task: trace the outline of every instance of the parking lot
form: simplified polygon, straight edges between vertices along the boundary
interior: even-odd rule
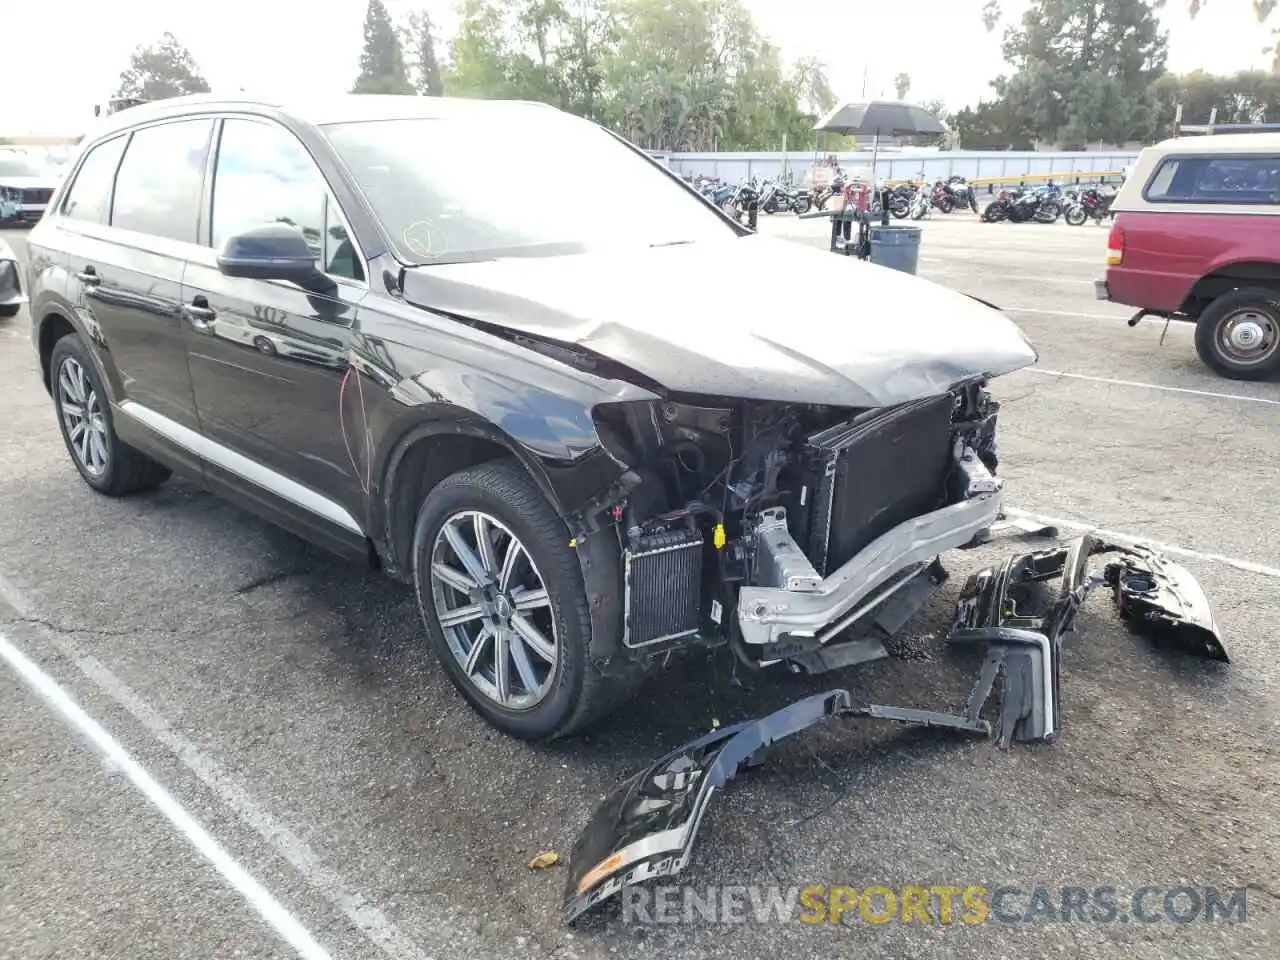
[[[1023,546],[1012,540],[944,559],[953,576],[937,603],[911,628],[910,654],[816,679],[766,674],[732,683],[731,657],[693,658],[650,681],[636,701],[590,737],[552,746],[526,746],[495,733],[463,704],[425,647],[411,591],[321,552],[177,479],[154,494],[114,502],[92,494],[69,462],[38,374],[26,314],[0,324],[0,634],[73,698],[166,794],[144,797],[123,758],[108,759],[0,661],[0,957],[288,957],[312,941],[336,958],[633,957],[809,960],[813,957],[1274,957],[1280,889],[1280,530],[1280,384],[1222,381],[1200,365],[1187,325],[1126,327],[1124,309],[1092,299],[1108,232],[1097,226],[981,224],[969,215],[925,220],[920,274],[1003,307],[1038,346],[1040,365],[994,384],[1002,403],[1001,462],[1010,507],[1077,533],[1087,527],[1159,543],[1202,581],[1234,661],[1228,666],[1158,653],[1121,627],[1104,590],[1091,597],[1066,653],[1064,732],[1054,745],[1010,748],[874,723],[837,722],[786,743],[714,801],[683,882],[693,886],[936,885],[1036,888],[1115,886],[1121,904],[1138,887],[1248,888],[1247,922],[1120,919],[1107,923],[1028,916],[1025,922],[873,924],[851,912],[844,923],[631,924],[607,908],[570,930],[559,919],[565,859],[596,804],[625,775],[712,726],[761,714],[806,694],[839,685],[881,703],[958,707],[972,679],[972,661],[955,662],[938,639],[964,575]],[[852,265],[834,259],[810,276],[718,277],[714,283],[816,284],[832,290],[831,310],[895,320],[895,304],[870,302],[835,281]],[[826,248],[824,222],[762,217],[760,231]],[[262,919],[278,908],[298,930],[292,946]],[[562,865],[535,871],[525,865],[538,851],[560,852]],[[227,880],[242,875],[265,897],[251,904]],[[165,796],[189,819],[161,816]],[[3,233],[21,255],[22,232]]]

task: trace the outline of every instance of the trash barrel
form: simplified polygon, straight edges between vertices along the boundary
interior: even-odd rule
[[[917,274],[919,251],[923,229],[916,226],[871,224],[870,231],[871,262],[894,269],[912,274]]]

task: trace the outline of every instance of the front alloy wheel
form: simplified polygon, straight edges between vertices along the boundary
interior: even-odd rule
[[[486,512],[473,510],[456,513],[445,521],[436,536],[431,557],[431,592],[437,618],[451,652],[468,680],[482,695],[509,710],[528,709],[545,699],[555,678],[559,652],[556,629],[545,582],[524,545],[504,524]]]
[[[521,739],[538,740],[569,736],[589,727],[632,694],[642,676],[616,656],[617,637],[602,637],[599,649],[593,648],[592,615],[577,551],[572,547],[570,530],[527,471],[515,460],[497,460],[474,465],[445,478],[427,494],[418,513],[413,540],[413,574],[419,607],[430,642],[451,682],[474,709],[496,728]]]
[[[65,356],[59,366],[57,376],[57,404],[69,446],[81,469],[92,478],[101,478],[110,466],[107,426],[102,411],[102,401],[80,362],[75,357]]]

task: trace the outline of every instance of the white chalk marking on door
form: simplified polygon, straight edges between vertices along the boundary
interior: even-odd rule
[[[207,859],[230,886],[243,896],[264,921],[301,956],[310,960],[329,960],[330,955],[286,908],[282,905],[255,879],[185,810],[177,800],[138,763],[118,741],[90,716],[51,678],[0,633],[0,657],[73,728],[88,739],[157,809],[183,837]]]

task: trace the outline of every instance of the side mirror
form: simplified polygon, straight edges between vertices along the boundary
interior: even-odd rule
[[[333,284],[317,266],[317,258],[300,229],[290,224],[270,223],[250,229],[229,238],[217,258],[219,272],[230,277],[265,280],[279,280],[291,282],[309,290],[323,291],[332,288]]]

